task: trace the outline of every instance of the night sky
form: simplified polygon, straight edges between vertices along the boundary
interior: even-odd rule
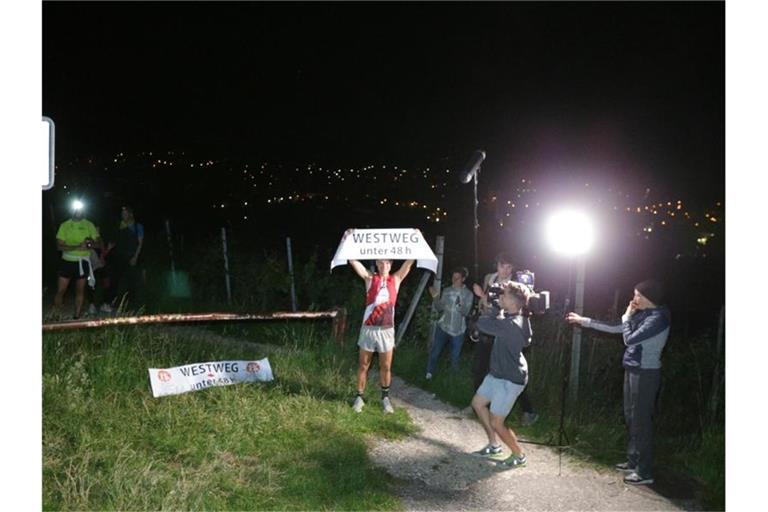
[[[724,198],[725,62],[724,3],[423,3],[334,4],[318,3],[43,3],[43,112],[57,122],[57,149],[61,158],[120,151],[169,150],[196,151],[204,155],[352,165],[384,160],[416,165],[441,160],[458,169],[477,147],[489,153],[483,171],[492,183],[513,172],[536,176],[540,183],[576,176],[634,187],[647,187],[706,201]]]

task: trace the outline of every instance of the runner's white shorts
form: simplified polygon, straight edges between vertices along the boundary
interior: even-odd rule
[[[508,380],[496,378],[488,373],[476,393],[484,398],[490,400],[490,413],[496,416],[506,417],[510,412],[514,405],[517,398],[525,388],[525,385],[516,384]]]
[[[365,351],[372,352],[386,353],[394,349],[395,343],[395,336],[394,327],[369,326],[362,325],[357,345]]]

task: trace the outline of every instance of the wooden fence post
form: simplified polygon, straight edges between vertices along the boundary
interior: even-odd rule
[[[223,226],[221,229],[221,233],[223,249],[224,269],[226,290],[228,303],[231,305],[232,300],[231,295],[230,276],[229,272],[228,257],[228,251],[226,235],[226,230]]]
[[[293,268],[291,239],[287,236],[286,240],[288,263],[288,267],[290,279],[290,287],[291,297],[292,311],[297,311],[297,304],[295,286],[295,280]]]
[[[709,418],[710,422],[714,421],[717,415],[719,405],[720,389],[723,379],[722,365],[723,365],[724,338],[725,320],[725,306],[724,303],[721,307],[718,324],[718,328],[716,346],[716,355],[717,359],[713,373],[712,383],[712,387],[710,403]]]
[[[398,347],[408,326],[428,280],[431,273],[429,270],[425,270],[422,275],[414,295],[404,318],[397,330],[396,335],[395,346]]]
[[[444,242],[445,238],[444,236],[436,236],[436,254],[438,261],[437,269],[433,285],[438,291],[438,299],[440,296],[443,267]],[[433,318],[430,323],[431,324],[429,337],[427,341],[428,348],[434,339],[437,326],[437,320],[434,318],[437,311],[434,300],[431,307],[432,316]]]
[[[175,284],[175,266],[173,252],[173,245],[172,241],[171,228],[169,219],[165,219],[165,225],[168,247],[169,257],[170,261],[171,279],[173,284]]]
[[[345,340],[346,332],[347,316],[347,312],[345,308],[340,307],[334,309],[337,313],[333,319],[332,328],[332,333],[334,338],[338,344],[343,344]]]

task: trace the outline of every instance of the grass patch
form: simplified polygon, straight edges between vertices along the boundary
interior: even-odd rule
[[[134,327],[43,334],[43,501],[45,510],[276,509],[358,509],[385,510],[400,509],[399,501],[387,490],[388,480],[369,463],[366,447],[366,434],[399,438],[414,430],[404,410],[388,416],[373,406],[357,416],[348,405],[354,393],[354,359],[319,333],[328,329],[305,324],[251,330],[246,337],[260,343],[276,342],[280,347],[266,351],[246,345],[214,344],[156,328]],[[237,385],[160,398],[152,398],[146,369],[196,362],[231,359],[256,359],[268,356],[276,377],[271,384]]]

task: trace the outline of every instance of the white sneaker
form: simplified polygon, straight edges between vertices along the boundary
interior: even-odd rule
[[[362,398],[363,397],[357,396],[354,402],[353,406],[353,410],[359,414],[362,410],[365,403]]]
[[[393,414],[394,413],[394,409],[390,401],[390,397],[386,397],[382,399],[382,405],[385,413],[389,414]]]
[[[623,478],[624,483],[632,485],[649,485],[654,483],[654,479],[650,477],[646,477],[640,476],[637,472],[633,472]]]
[[[104,303],[100,308],[100,311],[106,313],[112,313],[113,311],[112,307],[108,304]]]
[[[91,315],[96,315],[97,311],[93,303],[91,303],[88,308],[88,314]]]
[[[432,373],[427,372],[425,378],[427,380],[431,380],[433,376]]]
[[[503,455],[503,449],[500,445],[494,446],[489,444],[481,449],[470,453],[475,456],[486,457],[497,457]]]

